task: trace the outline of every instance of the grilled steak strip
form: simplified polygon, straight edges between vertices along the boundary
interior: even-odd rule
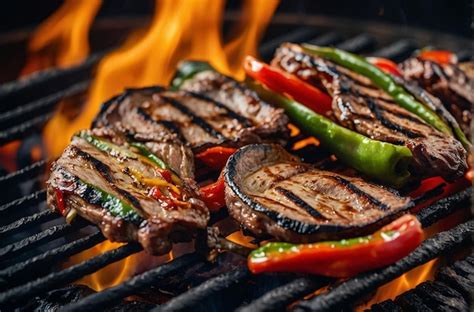
[[[474,62],[469,62],[466,64],[443,64],[441,65],[431,61],[418,58],[410,58],[400,64],[405,79],[415,81],[422,87],[441,100],[444,105],[453,115],[461,126],[466,136],[470,137],[470,133],[469,129],[473,111],[474,103],[474,91],[472,83],[472,69]]]
[[[390,96],[372,84],[369,79],[324,59],[306,54],[298,45],[284,44],[276,52],[273,64],[326,91],[333,97],[333,114],[337,121],[344,126],[376,140],[408,146],[413,155],[411,170],[416,178],[421,178],[439,175],[449,181],[453,180],[462,176],[467,168],[466,157],[466,152],[461,143],[454,138],[435,129],[410,112],[397,105]]]
[[[219,145],[237,147],[251,143],[267,141],[285,143],[289,135],[289,131],[287,127],[288,119],[282,110],[271,106],[264,102],[259,100],[253,92],[234,80],[214,72],[205,72],[199,74],[183,85],[183,90],[175,92],[151,88],[128,90],[125,94],[106,104],[92,125],[96,127],[112,126],[120,131],[132,133],[139,139],[151,141],[164,137],[171,141],[179,141],[188,145],[196,152],[212,146]],[[162,128],[167,128],[168,133]]]
[[[56,190],[64,193],[66,212],[75,209],[79,215],[100,226],[105,236],[112,241],[139,241],[147,251],[153,254],[162,254],[170,250],[172,242],[190,240],[197,229],[205,229],[209,217],[209,213],[203,202],[198,198],[194,182],[186,177],[182,179],[179,196],[180,204],[171,206],[168,200],[152,197],[154,184],[148,184],[158,179],[163,181],[163,176],[156,166],[134,152],[120,133],[113,133],[111,129],[94,129],[87,133],[109,144],[121,144],[116,148],[122,148],[124,152],[120,154],[102,151],[82,137],[74,137],[71,143],[60,158],[54,164],[48,184],[48,204],[55,210],[59,210],[56,198]],[[129,217],[116,214],[111,203],[103,203],[97,190],[100,190],[133,207],[134,213]],[[169,189],[159,191],[169,197]],[[174,149],[176,143],[172,143],[167,149]],[[164,155],[171,155],[177,153],[169,152]]]
[[[370,233],[383,224],[388,222],[410,208],[413,204],[409,198],[402,197],[394,190],[370,183],[356,177],[351,177],[318,169],[308,164],[302,163],[296,157],[291,155],[278,145],[262,144],[243,147],[230,158],[224,171],[226,200],[230,215],[251,232],[258,236],[271,235],[278,239],[293,242],[309,242],[326,239],[334,239]]]

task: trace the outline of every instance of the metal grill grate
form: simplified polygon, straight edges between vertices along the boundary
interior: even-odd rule
[[[62,270],[53,267],[71,256],[103,242],[104,238],[97,228],[83,221],[70,225],[44,207],[45,190],[36,184],[29,194],[0,205],[0,268],[0,307],[23,307],[25,300],[71,283],[108,265],[143,250],[138,244],[131,243]],[[233,299],[228,302],[219,302],[227,309],[237,309],[241,311],[269,311],[285,309],[288,305],[301,300],[294,308],[299,311],[314,310],[329,311],[352,304],[361,296],[392,280],[407,271],[464,244],[469,241],[474,230],[474,222],[471,220],[453,229],[439,234],[425,241],[415,252],[392,266],[351,279],[334,287],[329,291],[307,300],[301,299],[334,281],[327,278],[292,275],[276,276],[272,275],[252,276],[242,261],[232,269],[211,276],[191,289],[182,291],[164,304],[154,307],[154,311],[200,310],[217,309],[214,298],[225,298],[224,293],[231,291]],[[71,69],[61,70],[54,69],[21,82],[11,83],[0,88],[0,144],[27,138],[29,134],[37,132],[51,116],[56,103],[65,98],[79,94],[87,89],[94,68],[101,56],[94,55],[81,65]],[[284,41],[307,42],[322,45],[335,45],[349,51],[386,57],[399,61],[410,55],[417,46],[413,40],[401,39],[393,41],[387,45],[380,46],[376,37],[365,32],[351,37],[338,32],[323,32],[315,27],[296,27],[282,36],[267,39],[260,47],[262,58],[269,59],[277,46]],[[67,306],[66,311],[98,310],[119,304],[125,297],[139,293],[143,289],[155,286],[161,281],[181,274],[191,267],[204,265],[205,259],[195,251],[134,277],[119,285],[88,296]],[[470,191],[466,190],[437,202],[418,213],[419,221],[426,227],[466,206],[470,199]],[[26,184],[40,180],[47,166],[48,160],[41,160],[17,171],[0,177],[0,188],[7,190],[20,184]],[[86,227],[93,228],[87,236],[81,236],[80,231]],[[308,156],[312,146],[296,152]]]

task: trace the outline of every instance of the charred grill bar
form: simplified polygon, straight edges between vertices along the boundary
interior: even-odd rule
[[[1,197],[0,246],[0,307],[20,307],[25,304],[25,300],[69,284],[110,264],[142,250],[138,244],[128,244],[65,269],[43,270],[47,266],[58,265],[69,257],[103,242],[104,238],[98,230],[84,221],[68,226],[55,214],[39,208],[45,202],[45,190],[37,185],[47,166],[48,160],[40,160],[8,175],[0,176],[0,186],[6,190],[12,189],[21,184],[34,184],[29,194],[7,202]],[[233,269],[215,275],[159,306],[147,305],[157,311],[175,311],[189,308],[204,309],[201,305],[214,306],[213,300],[231,290],[238,301],[234,305],[241,311],[267,311],[284,308],[290,304],[299,301],[295,310],[331,310],[337,307],[354,304],[359,297],[392,280],[407,271],[447,252],[469,244],[474,232],[473,220],[441,233],[427,240],[413,253],[398,263],[377,271],[367,273],[336,286],[330,290],[307,300],[300,301],[306,296],[331,283],[330,279],[318,277],[303,277],[294,275],[273,279],[272,275],[252,276],[242,263]],[[65,98],[84,92],[88,87],[94,67],[102,55],[94,55],[81,65],[67,70],[54,69],[21,82],[16,82],[0,87],[0,145],[19,139],[24,139],[41,128],[51,116],[56,103]],[[408,56],[418,47],[414,40],[396,39],[382,46],[378,45],[378,38],[366,33],[349,37],[340,32],[322,32],[316,28],[303,26],[280,37],[271,38],[262,44],[260,51],[264,58],[269,59],[277,46],[284,41],[305,42],[322,45],[333,45],[354,52],[386,57],[400,61]],[[197,253],[191,253],[136,276],[117,286],[88,296],[67,306],[67,311],[79,311],[85,308],[97,309],[119,305],[126,296],[138,294],[141,290],[154,286],[161,280],[182,274],[190,267],[204,264],[204,258]],[[417,217],[425,228],[468,205],[471,193],[469,189],[441,200],[419,212]],[[441,271],[446,281],[458,280],[449,267]],[[257,295],[239,291],[239,287],[246,287],[253,284]],[[311,147],[298,152],[311,159]],[[93,229],[85,236],[78,235],[78,230],[86,228]],[[69,237],[65,243],[57,242],[65,236]],[[261,286],[272,279],[271,287]],[[395,303],[406,301],[402,296]]]

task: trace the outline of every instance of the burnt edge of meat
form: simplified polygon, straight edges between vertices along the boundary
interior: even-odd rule
[[[236,198],[259,215],[258,217],[274,223],[284,230],[294,232],[289,237],[288,241],[297,242],[308,242],[325,239],[324,233],[338,233],[337,238],[353,237],[353,236],[369,234],[375,229],[388,222],[413,207],[413,201],[409,203],[391,216],[384,215],[373,222],[366,224],[351,225],[347,226],[341,225],[317,224],[311,224],[292,219],[274,211],[270,210],[264,206],[252,200],[250,196],[245,193],[235,181],[236,176],[241,173],[237,172],[236,166],[240,159],[246,156],[247,151],[253,148],[265,149],[266,153],[271,152],[276,147],[281,147],[277,145],[267,144],[255,144],[248,145],[240,149],[231,156],[228,161],[224,171],[224,177],[226,185],[230,188]],[[399,193],[395,190],[393,190],[394,195]],[[227,191],[226,193],[226,202],[227,200]],[[297,157],[291,155],[296,159]]]

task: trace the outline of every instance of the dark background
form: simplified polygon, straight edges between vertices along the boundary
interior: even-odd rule
[[[286,12],[357,18],[360,19],[381,21],[420,27],[432,30],[437,30],[465,37],[472,37],[473,0],[364,0],[360,1],[342,0],[282,0],[277,12]],[[4,32],[14,30],[34,27],[55,10],[63,2],[58,0],[15,0],[13,1],[5,1],[1,4],[0,13],[0,31]],[[100,10],[99,17],[121,15],[149,15],[152,10],[154,0],[104,0],[104,4]],[[239,7],[240,0],[229,0],[227,5],[230,9]],[[178,2],[187,0],[174,0]]]

